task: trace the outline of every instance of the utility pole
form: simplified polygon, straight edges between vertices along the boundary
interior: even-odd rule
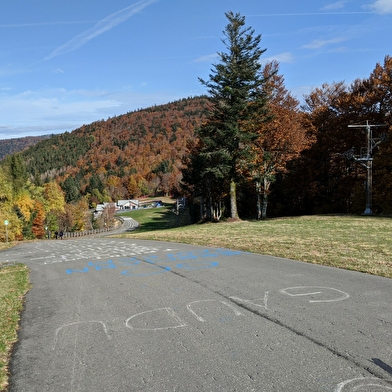
[[[353,160],[361,165],[366,168],[367,175],[365,188],[366,192],[366,207],[363,215],[372,215],[372,179],[373,157],[373,151],[382,141],[386,140],[386,133],[382,134],[379,138],[374,138],[372,129],[377,127],[384,127],[388,126],[384,124],[370,125],[368,119],[365,125],[348,125],[349,128],[366,128],[366,134],[367,146],[361,148],[360,155],[354,155],[354,148],[350,149],[350,150],[343,154],[347,159]]]

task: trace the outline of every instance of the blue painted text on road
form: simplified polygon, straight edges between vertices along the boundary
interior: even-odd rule
[[[220,256],[234,256],[239,255],[243,252],[223,249],[216,249],[212,250],[207,249],[199,251],[169,253],[161,260],[157,255],[148,255],[144,260],[134,257],[129,257],[113,258],[106,261],[91,261],[87,263],[87,267],[80,269],[66,269],[66,274],[82,273],[86,273],[93,270],[98,271],[115,269],[120,268],[120,274],[124,276],[148,276],[160,274],[170,271],[174,268],[177,269],[184,269],[190,271],[194,271],[218,267],[219,262],[214,260]],[[173,262],[174,266],[171,265]]]

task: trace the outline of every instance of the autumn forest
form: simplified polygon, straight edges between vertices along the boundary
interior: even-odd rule
[[[0,181],[0,222],[8,221],[7,229],[0,224],[0,240],[18,240],[45,237],[45,226],[51,230],[80,230],[101,224],[86,213],[99,203],[161,195],[186,198],[193,222],[230,218],[247,219],[263,219],[267,217],[331,213],[360,214],[365,210],[367,173],[359,159],[367,142],[365,128],[351,125],[377,124],[382,126],[373,129],[373,137],[378,146],[372,151],[372,213],[392,215],[392,57],[387,56],[369,72],[367,79],[357,79],[350,84],[335,82],[316,88],[303,98],[302,104],[287,90],[277,62],[269,62],[259,70],[261,96],[245,106],[233,100],[234,92],[230,91],[231,106],[221,104],[226,90],[219,89],[230,75],[224,73],[226,68],[217,68],[209,81],[204,81],[210,94],[138,110],[83,126],[73,131],[45,138],[20,152],[7,155],[1,162]],[[226,121],[233,113],[234,104],[239,107],[240,119]],[[224,122],[226,129],[236,128],[232,137],[219,129]],[[237,215],[232,216],[234,201]],[[233,202],[233,183],[235,190]]]

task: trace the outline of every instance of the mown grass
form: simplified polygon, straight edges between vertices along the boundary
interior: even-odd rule
[[[17,339],[17,333],[20,317],[20,313],[23,308],[24,296],[30,287],[29,278],[29,273],[27,267],[23,265],[10,265],[0,266],[0,391],[6,390],[8,377],[8,364],[12,348]]]
[[[190,223],[190,219],[187,213],[180,215],[174,214],[174,206],[170,204],[166,204],[164,207],[150,208],[145,208],[136,210],[126,213],[120,214],[123,216],[129,216],[131,217],[140,223],[140,227],[137,230],[138,233],[147,233],[152,231],[161,230],[165,230],[177,227],[183,227],[185,225]]]
[[[129,216],[140,222],[140,228],[133,232],[122,236],[132,238],[159,240],[216,247],[223,247],[285,258],[317,264],[352,270],[392,278],[392,219],[386,217],[364,216],[330,215],[307,216],[271,219],[263,221],[241,221],[197,224],[179,227],[174,227],[177,217],[172,211],[171,207],[157,209],[147,209],[130,212]]]

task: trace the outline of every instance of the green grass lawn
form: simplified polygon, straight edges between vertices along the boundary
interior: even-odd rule
[[[140,222],[140,228],[121,237],[159,240],[217,247],[222,247],[269,255],[318,264],[353,270],[386,277],[392,278],[392,218],[368,216],[329,215],[307,216],[270,219],[263,221],[246,220],[231,222],[207,223],[176,227],[176,216],[170,207],[155,209],[146,209],[129,212],[129,216]]]
[[[181,226],[182,228],[185,225],[190,224],[189,216],[187,212],[181,215],[176,215],[174,212],[174,206],[170,204],[163,207],[151,208],[144,208],[132,211],[125,213],[119,215],[123,216],[127,216],[131,217],[137,221],[141,224],[138,229],[138,233],[146,233],[152,231],[161,230],[165,230]]]
[[[30,287],[29,280],[29,275],[27,267],[23,265],[16,265],[14,266],[4,266],[0,268],[0,391],[4,391],[7,386],[8,374],[7,376],[9,358],[13,344],[17,341],[17,332],[19,324],[20,314],[23,307],[24,296]]]

